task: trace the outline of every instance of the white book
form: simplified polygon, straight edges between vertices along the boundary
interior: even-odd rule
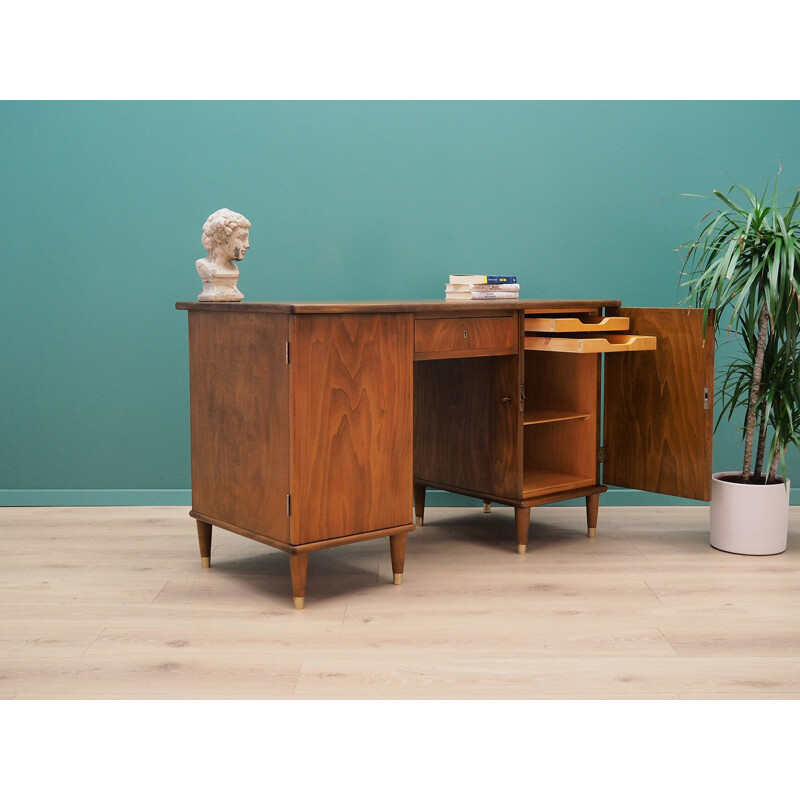
[[[519,292],[521,286],[517,283],[512,284],[471,284],[470,287],[471,291],[489,292],[493,291],[500,292]]]
[[[491,291],[472,291],[471,294],[472,299],[485,300],[497,299],[500,300],[507,300],[519,298],[519,292]]]

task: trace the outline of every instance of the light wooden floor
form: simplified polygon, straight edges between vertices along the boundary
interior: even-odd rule
[[[185,508],[0,508],[0,698],[598,698],[673,699],[800,698],[800,507],[791,509],[789,549],[772,557],[744,557],[717,552],[708,546],[707,508],[614,508],[601,506],[597,539],[587,539],[582,508],[534,508],[527,556],[517,556],[512,510],[496,506],[488,516],[479,508],[428,508],[425,527],[410,534],[404,584],[393,586],[388,541],[378,540],[310,554],[306,610],[293,610],[286,554],[215,528],[211,570],[201,569],[194,524]]]

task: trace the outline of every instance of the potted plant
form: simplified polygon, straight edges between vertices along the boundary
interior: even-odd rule
[[[744,412],[743,426],[744,456],[741,472],[716,473],[712,476],[710,545],[725,551],[753,555],[779,553],[786,549],[790,482],[785,477],[784,456],[789,445],[800,446],[800,372],[797,368],[800,322],[800,188],[790,204],[780,207],[777,176],[771,194],[768,187],[760,197],[742,185],[735,185],[726,193],[715,190],[713,194],[725,206],[705,216],[699,237],[686,244],[682,285],[688,288],[688,301],[705,311],[704,322],[712,308],[716,308],[716,329],[725,328],[741,347],[739,354],[720,368],[721,404],[717,427],[724,418],[731,419],[736,411]]]

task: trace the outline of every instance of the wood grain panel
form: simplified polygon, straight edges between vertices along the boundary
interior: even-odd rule
[[[289,370],[285,363],[285,349],[288,338],[288,316],[247,313],[211,314],[199,311],[189,313],[192,502],[194,511],[282,541],[288,541],[286,498],[289,491],[289,435],[287,425],[289,401]]]
[[[521,476],[521,432],[519,400],[520,359],[514,356],[415,362],[414,369],[414,480],[502,497],[515,498],[519,496]]]
[[[517,348],[518,328],[516,316],[510,315],[505,317],[467,317],[417,320],[415,324],[414,345],[415,353],[436,353],[450,356],[471,351],[511,350]]]
[[[293,320],[292,371],[293,414],[292,419],[292,544],[300,544],[412,524],[412,315],[346,314],[296,316]]]
[[[702,326],[702,309],[644,309],[622,308],[619,313],[630,318],[632,332],[657,336],[658,344],[656,351],[606,356],[605,361],[605,387],[606,405],[604,434],[606,454],[604,483],[701,500],[709,500],[712,463],[714,339],[711,326],[706,339]]]

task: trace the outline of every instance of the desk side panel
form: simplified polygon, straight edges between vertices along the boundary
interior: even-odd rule
[[[189,311],[192,474],[192,503],[194,511],[247,530],[288,542],[287,496],[289,492],[289,369],[286,363],[286,344],[289,330],[288,315],[269,315],[247,312],[219,314]]]
[[[292,370],[293,445],[292,478],[292,543],[297,545],[412,524],[412,395],[413,335],[411,314],[326,314],[293,317]]]

